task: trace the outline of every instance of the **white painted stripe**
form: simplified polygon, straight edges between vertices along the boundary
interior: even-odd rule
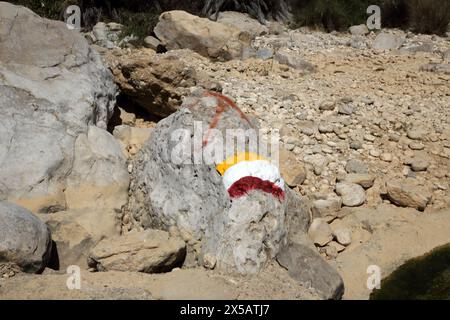
[[[279,170],[277,167],[266,160],[257,160],[253,161],[242,161],[232,166],[226,170],[223,176],[223,181],[224,185],[227,190],[231,187],[232,184],[242,178],[247,176],[251,176],[259,178],[263,180],[269,181],[273,183],[279,187],[284,190],[284,180],[281,178]]]

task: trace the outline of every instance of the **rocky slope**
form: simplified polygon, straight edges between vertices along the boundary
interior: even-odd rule
[[[0,201],[3,216],[16,214],[7,200],[28,208],[48,225],[54,245],[45,247],[38,263],[61,271],[45,270],[43,275],[24,274],[27,265],[36,264],[34,256],[26,261],[8,253],[16,249],[3,245],[9,241],[0,237],[0,256],[7,259],[0,264],[0,298],[27,298],[140,299],[171,298],[267,298],[300,299],[340,298],[345,287],[344,299],[368,298],[367,267],[377,264],[385,276],[406,260],[450,241],[450,88],[449,39],[390,30],[370,34],[362,25],[350,29],[350,33],[324,33],[305,29],[289,30],[275,23],[263,28],[258,22],[240,14],[224,14],[216,23],[178,12],[165,13],[158,28],[160,39],[148,39],[149,49],[137,49],[107,34],[119,30],[121,26],[98,25],[88,37],[91,46],[78,34],[66,30],[63,24],[44,20],[23,9],[0,2],[6,23],[0,26],[0,42],[9,44],[0,59],[1,127],[0,147],[5,150],[0,171]],[[204,89],[219,92],[231,98],[264,134],[280,133],[281,145],[279,169],[285,182],[286,202],[277,200],[257,189],[238,201],[231,201],[214,166],[202,165],[193,170],[170,163],[169,132],[190,126],[195,119],[209,123],[220,100],[205,98],[199,111],[193,102]],[[74,41],[39,52],[48,63],[43,64],[26,49],[21,56],[12,54],[18,49],[6,40],[30,24],[54,28],[54,35]],[[67,290],[65,268],[74,264],[81,267],[81,290]],[[238,114],[227,110],[219,130],[247,126]],[[73,43],[79,43],[80,52],[72,52]],[[206,288],[202,294],[191,289],[198,286]],[[116,84],[121,97],[115,106]],[[32,212],[20,212],[33,222]],[[161,45],[173,50],[161,54]],[[156,117],[168,117],[157,124]],[[55,265],[55,249],[60,260]],[[214,34],[205,31],[210,24]],[[40,289],[49,288],[43,297]],[[10,237],[20,236],[12,230]]]

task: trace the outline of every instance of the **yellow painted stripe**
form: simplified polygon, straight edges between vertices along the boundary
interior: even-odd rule
[[[268,160],[266,158],[255,153],[249,152],[242,152],[240,153],[239,153],[229,157],[225,160],[216,166],[217,171],[223,176],[226,170],[238,163],[244,161],[266,160]]]

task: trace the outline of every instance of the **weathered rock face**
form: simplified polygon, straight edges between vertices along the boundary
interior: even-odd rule
[[[271,193],[258,190],[248,191],[244,196],[232,198],[224,184],[228,176],[228,171],[222,177],[215,166],[228,156],[235,154],[233,150],[225,150],[226,129],[235,129],[248,130],[254,125],[232,108],[225,108],[216,126],[217,131],[210,135],[206,146],[202,142],[208,135],[208,127],[216,111],[216,107],[220,99],[215,97],[204,97],[205,92],[199,92],[198,95],[185,100],[183,107],[177,112],[159,123],[151,137],[138,155],[133,168],[131,188],[132,196],[128,207],[137,223],[145,228],[153,227],[167,229],[172,225],[191,234],[193,238],[202,241],[202,253],[216,256],[218,267],[235,268],[244,273],[257,272],[269,258],[274,258],[281,245],[285,244],[287,235],[286,218],[287,205],[294,194],[286,193],[287,200],[282,196],[278,197]],[[218,148],[231,153],[219,154],[214,160],[197,158],[205,150],[204,155]]]
[[[426,187],[420,186],[415,183],[412,179],[406,179],[402,181],[400,180],[395,180],[386,182],[386,189],[387,195],[392,202],[400,206],[415,208],[419,210],[424,210],[430,201],[432,196],[430,190]]]
[[[202,79],[205,78],[200,72],[195,72],[195,60],[206,59],[189,50],[177,50],[169,52],[165,54],[156,54],[152,49],[147,49],[127,53],[121,52],[117,56],[113,53],[108,52],[105,57],[108,65],[114,75],[122,94],[127,96],[138,105],[150,113],[158,116],[165,117],[176,111],[181,103],[181,98],[189,93],[189,87],[202,83]],[[185,63],[185,60],[189,60],[192,64]]]
[[[332,240],[333,240],[332,230],[325,220],[320,218],[315,218],[317,219],[314,219],[308,231],[308,233],[310,237],[313,241],[316,244],[320,246],[324,246]]]
[[[337,213],[341,208],[342,204],[342,198],[333,193],[332,193],[313,201],[312,208],[312,213],[314,218],[318,218],[335,217]]]
[[[283,177],[286,183],[290,187],[295,187],[301,185],[305,180],[307,176],[306,170],[302,164],[296,160],[292,153],[285,150],[283,148],[280,152],[280,170]]]
[[[74,143],[80,134],[86,134],[90,125],[106,130],[107,123],[112,113],[115,102],[116,90],[111,73],[102,64],[99,55],[90,48],[87,42],[79,33],[69,30],[64,23],[41,18],[28,9],[2,2],[0,8],[0,94],[2,98],[0,102],[0,199],[7,199],[20,204],[33,211],[40,212],[52,212],[67,208],[65,189],[68,177],[71,173],[88,175],[93,172],[81,172],[77,169],[83,166],[78,159],[75,169],[73,166],[77,151]],[[117,163],[110,168],[108,163],[104,163],[96,168],[102,172],[117,169]],[[110,148],[110,144],[102,146],[103,150]],[[92,160],[95,155],[83,155]]]
[[[444,52],[443,53],[443,60],[449,62],[450,62],[450,49],[449,49]]]
[[[157,230],[147,230],[140,232],[131,232],[126,235],[100,241],[91,251],[89,255],[88,262],[89,266],[93,267],[100,271],[130,271],[150,273],[165,272],[169,271],[177,265],[181,265],[186,253],[184,241],[180,239],[170,238],[168,232]]]
[[[114,137],[118,140],[122,148],[123,153],[129,156],[133,156],[141,149],[144,144],[149,138],[154,128],[143,128],[133,127],[126,125],[120,125],[115,127],[113,133]]]
[[[0,203],[0,262],[12,262],[19,266],[23,271],[32,273],[42,271],[46,266],[49,260],[52,246],[51,237],[50,233],[46,225],[30,212],[23,208],[14,204],[2,201]]]
[[[105,129],[109,117],[112,113],[115,101],[116,89],[112,82],[112,76],[102,64],[99,55],[92,50],[82,35],[74,31],[70,31],[64,23],[41,18],[28,9],[3,2],[0,6],[0,18],[2,22],[0,32],[0,42],[2,49],[0,53],[0,74],[1,84],[10,86],[28,91],[37,98],[41,98],[60,106],[67,106],[71,110],[66,119],[77,126],[95,124]]]
[[[67,184],[65,192],[67,206],[72,209],[79,209],[92,208],[99,212],[103,211],[103,215],[110,216],[110,219],[106,218],[101,220],[113,222],[120,219],[115,219],[116,215],[127,201],[129,182],[129,176],[126,167],[126,160],[119,142],[108,132],[94,126],[90,126],[86,134],[79,135],[75,142],[74,159],[72,170],[70,175],[67,180]],[[108,227],[112,230],[105,233],[110,235],[115,233],[114,223]],[[120,229],[117,222],[117,230]]]
[[[159,22],[154,30],[156,35],[169,50],[180,49],[190,49],[206,57],[215,58],[223,60],[229,60],[242,57],[243,48],[250,44],[251,38],[250,34],[243,32],[236,28],[228,25],[212,21],[206,18],[202,18],[195,16],[183,11],[176,11],[163,12],[160,17]]]
[[[1,112],[0,123],[0,179],[0,199],[9,199],[22,205],[33,211],[54,211],[62,209],[66,206],[63,190],[64,178],[68,175],[73,157],[74,133],[68,135],[65,130],[69,130],[70,122],[63,120],[70,109],[67,105],[59,107],[46,100],[34,97],[27,91],[9,86],[0,85],[0,108]]]

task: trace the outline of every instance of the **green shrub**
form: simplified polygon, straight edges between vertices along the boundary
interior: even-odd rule
[[[76,4],[80,6],[84,15],[83,26],[89,28],[99,21],[115,21],[125,25],[123,36],[135,33],[141,40],[150,33],[157,21],[158,15],[164,11],[177,9],[199,14],[206,8],[211,8],[206,12],[213,13],[218,8],[222,10],[234,10],[243,11],[255,15],[262,20],[260,14],[264,14],[265,18],[286,16],[279,13],[285,11],[285,3],[289,3],[291,10],[291,27],[312,26],[324,29],[328,31],[337,30],[344,30],[352,25],[365,23],[368,17],[366,10],[369,5],[375,4],[381,6],[382,27],[395,27],[412,30],[421,33],[445,33],[450,22],[450,0],[281,0],[187,0],[183,1],[175,0],[11,0],[12,3],[24,5],[42,16],[53,19],[63,19],[64,8],[72,4]],[[209,3],[209,7],[204,6]]]
[[[444,34],[447,30],[450,20],[450,1],[446,0],[442,1],[434,0],[408,0],[409,18],[409,26],[414,32],[425,33]]]
[[[410,29],[415,32],[441,34],[445,33],[450,22],[450,0],[341,0],[291,0],[291,5],[294,16],[294,26],[315,26],[329,31],[334,30],[342,30],[347,29],[350,25],[365,23],[368,16],[366,12],[367,7],[372,4],[379,5],[381,9],[382,27],[395,27],[405,29]]]
[[[367,19],[366,11],[368,6],[372,4],[375,1],[365,0],[298,0],[291,3],[292,10],[294,17],[293,26],[312,26],[322,28],[328,31],[337,30],[345,30],[351,25],[364,23]]]
[[[39,15],[50,19],[61,20],[64,9],[65,8],[70,5],[75,4],[79,5],[79,1],[75,0],[72,1],[68,0],[10,0],[11,3],[24,6],[32,10]]]
[[[159,16],[159,12],[147,13],[139,13],[133,12],[126,10],[119,10],[118,13],[118,22],[124,25],[124,27],[121,33],[120,38],[122,39],[130,35],[134,35],[138,39],[132,43],[137,46],[141,46],[145,37],[149,36],[152,32],[158,21]]]
[[[407,1],[403,0],[383,0],[378,2],[378,6],[379,4],[381,8],[382,24],[383,27],[389,27],[394,28],[394,27],[403,29],[408,28],[409,20],[408,22],[409,10]]]

